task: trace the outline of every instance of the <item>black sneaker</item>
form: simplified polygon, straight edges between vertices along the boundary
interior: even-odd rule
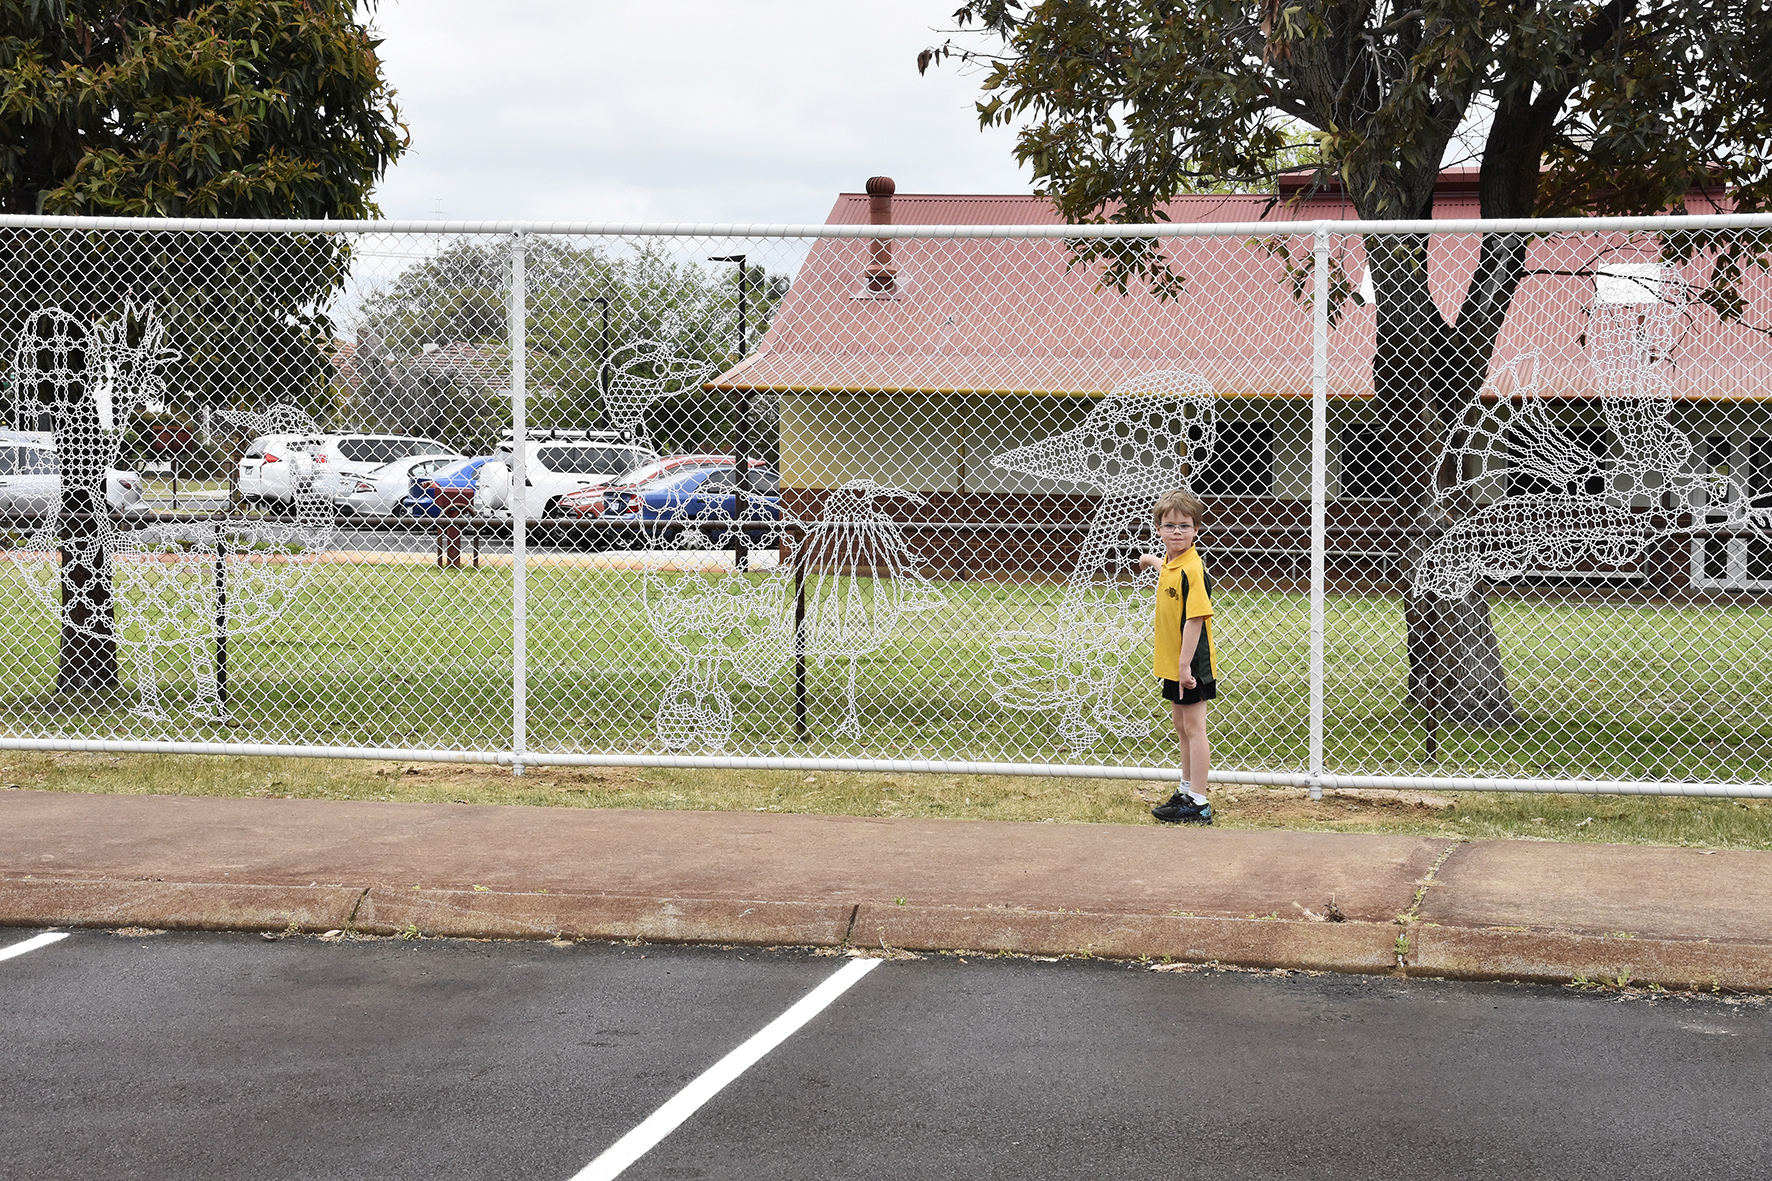
[[[1168,801],[1151,809],[1154,818],[1163,823],[1186,823],[1212,825],[1213,815],[1210,803],[1196,804],[1188,794],[1176,791]]]

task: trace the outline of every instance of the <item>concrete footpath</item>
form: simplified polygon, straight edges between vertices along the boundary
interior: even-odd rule
[[[1347,834],[1124,826],[495,806],[89,795],[0,791],[0,925],[330,931],[506,938],[556,937],[1100,956],[1501,980],[1629,980],[1672,988],[1772,989],[1772,853]]]

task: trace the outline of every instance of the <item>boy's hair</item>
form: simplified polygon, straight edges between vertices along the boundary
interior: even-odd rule
[[[1153,507],[1153,525],[1160,525],[1164,517],[1173,513],[1178,513],[1189,518],[1197,528],[1203,524],[1206,507],[1200,499],[1183,490],[1172,490],[1160,495]]]

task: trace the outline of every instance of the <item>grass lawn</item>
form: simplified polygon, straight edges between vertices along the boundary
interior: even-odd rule
[[[1029,777],[760,772],[615,768],[532,768],[522,780],[499,768],[361,761],[0,752],[0,787],[79,792],[586,807],[614,807],[1024,821],[1153,824],[1146,809],[1166,796],[1169,784]],[[1772,803],[1768,801],[1602,796],[1535,796],[1488,793],[1333,792],[1314,804],[1299,790],[1218,785],[1212,793],[1219,827],[1415,834],[1475,839],[1510,838],[1772,850]]]
[[[1772,780],[1772,619],[1760,606],[1638,607],[1583,600],[1574,589],[1552,604],[1496,598],[1493,608],[1513,691],[1527,722],[1509,731],[1443,731],[1438,761],[1423,763],[1419,720],[1403,700],[1406,674],[1401,603],[1394,598],[1332,596],[1327,617],[1327,769],[1340,773]],[[55,695],[55,620],[15,562],[0,567],[0,723],[9,734],[447,748],[508,749],[511,720],[511,571],[365,561],[316,564],[281,617],[230,642],[231,727],[202,722],[179,709],[160,721],[133,715],[134,690],[100,701]],[[943,608],[905,617],[856,661],[860,738],[842,735],[849,662],[808,660],[806,736],[795,735],[793,677],[781,666],[762,684],[745,684],[727,664],[717,674],[733,703],[729,753],[1170,765],[1175,750],[1150,682],[1148,644],[1126,654],[1113,700],[1119,715],[1149,723],[1145,736],[1103,736],[1086,752],[1059,745],[1056,713],[1010,711],[991,700],[992,647],[1001,631],[1053,632],[1061,587],[951,581]],[[528,571],[529,747],[549,751],[661,751],[654,720],[668,684],[691,664],[650,630],[644,606],[649,580],[642,572],[577,565],[536,565]],[[1215,765],[1249,770],[1303,770],[1306,761],[1308,609],[1302,596],[1224,588],[1215,597],[1224,691],[1213,712]],[[162,692],[171,704],[190,699],[195,684],[188,654],[162,648],[157,659]],[[869,609],[878,588],[863,578],[855,590]]]

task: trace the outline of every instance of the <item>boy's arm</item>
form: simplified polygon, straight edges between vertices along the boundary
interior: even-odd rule
[[[1178,682],[1185,688],[1197,688],[1197,682],[1191,671],[1191,663],[1201,637],[1205,616],[1186,619],[1183,627],[1178,666]]]

